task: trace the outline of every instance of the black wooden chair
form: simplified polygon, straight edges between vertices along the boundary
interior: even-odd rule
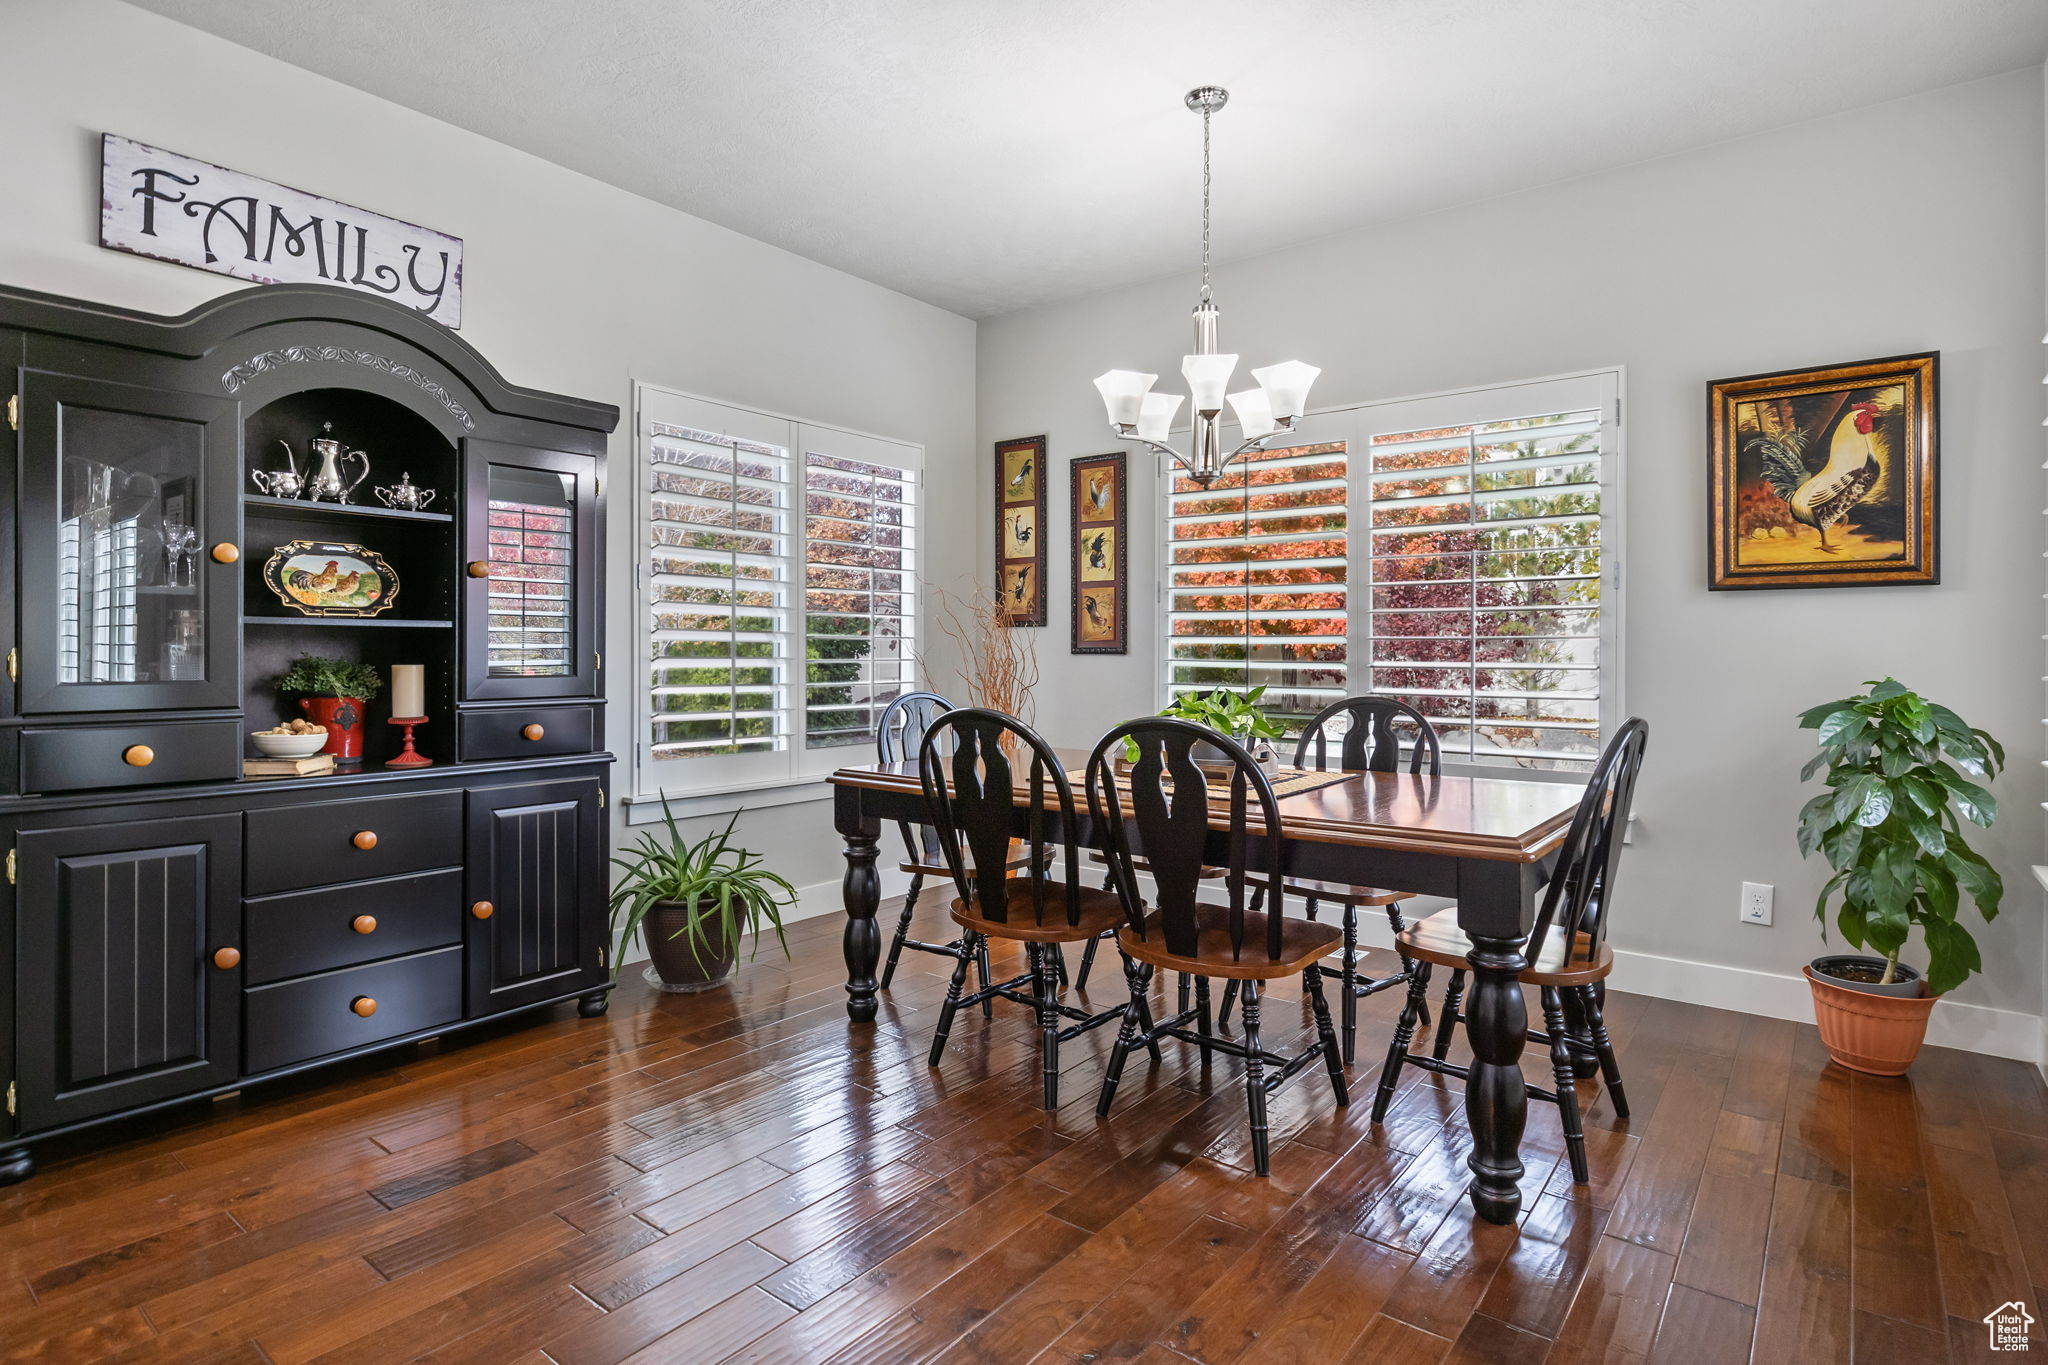
[[[1632,717],[1613,738],[1599,758],[1560,851],[1524,954],[1526,964],[1518,980],[1539,989],[1546,1028],[1528,1031],[1529,1039],[1549,1047],[1557,1090],[1528,1087],[1529,1095],[1559,1104],[1575,1183],[1585,1184],[1589,1175],[1577,1098],[1570,1001],[1593,1051],[1618,1116],[1629,1113],[1619,1069],[1601,1012],[1602,985],[1612,969],[1612,954],[1605,940],[1608,916],[1623,843],[1622,837],[1647,741],[1648,723]],[[1410,926],[1401,936],[1403,951],[1416,965],[1374,1101],[1373,1121],[1383,1120],[1404,1064],[1463,1078],[1470,1069],[1444,1060],[1453,1029],[1466,1017],[1457,1011],[1472,943],[1458,926],[1454,908],[1441,911]],[[1408,1046],[1428,988],[1432,964],[1453,969],[1432,1056],[1410,1053]]]
[[[1340,941],[1337,929],[1285,916],[1280,840],[1264,836],[1279,830],[1277,803],[1270,781],[1241,746],[1205,727],[1173,719],[1145,718],[1113,728],[1092,753],[1086,774],[1091,816],[1107,851],[1125,922],[1118,935],[1132,1000],[1109,1059],[1097,1114],[1108,1115],[1128,1052],[1170,1037],[1244,1059],[1255,1170],[1269,1174],[1266,1095],[1317,1058],[1324,1058],[1338,1105],[1348,1104],[1348,1090],[1318,964]],[[1260,983],[1301,973],[1316,1023],[1317,1043],[1290,1059],[1264,1050],[1260,1034]],[[1174,970],[1195,980],[1194,1005],[1154,1024],[1146,1006],[1154,970]],[[1225,1039],[1211,1027],[1209,984],[1211,977],[1242,984],[1242,1041]],[[1227,772],[1204,771],[1191,755],[1196,744],[1212,744],[1226,755]],[[1148,910],[1137,880],[1142,857],[1158,892],[1158,907]],[[1218,814],[1226,857],[1214,865],[1204,858]],[[1118,773],[1113,763],[1128,737],[1136,742],[1139,756],[1128,772]],[[1225,905],[1202,904],[1197,895],[1205,882],[1228,897]],[[1246,908],[1255,890],[1264,893],[1263,911]],[[1222,879],[1204,878],[1211,864],[1225,869]],[[1222,811],[1212,810],[1211,796],[1223,796]]]
[[[1058,944],[1091,940],[1121,919],[1122,907],[1115,894],[1083,883],[1077,841],[1081,826],[1069,782],[1058,756],[1038,735],[1013,717],[987,709],[959,708],[935,716],[928,726],[919,751],[919,772],[930,826],[956,890],[951,916],[964,932],[928,1060],[940,1064],[958,1007],[1004,998],[1032,1007],[1041,1033],[1044,1107],[1057,1108],[1060,1043],[1133,1012],[1149,1026],[1149,1014],[1141,1000],[1093,1014],[1063,1004],[1059,998]],[[1018,941],[1024,946],[1029,969],[1019,977],[987,983],[970,996],[962,996],[968,962],[985,961],[988,938]],[[1025,827],[1021,868],[1013,876],[1007,866],[1020,809]],[[1063,874],[1052,867],[1064,853]]]
[[[1441,774],[1441,745],[1431,722],[1413,707],[1385,696],[1361,695],[1331,704],[1307,722],[1296,744],[1294,767],[1331,770],[1327,728],[1340,717],[1348,719],[1334,766],[1347,772],[1399,771],[1401,740],[1395,727],[1397,721],[1413,727],[1408,771]],[[1324,903],[1341,906],[1343,936],[1341,1013],[1342,1053],[1347,1065],[1354,1060],[1358,1000],[1410,981],[1413,964],[1403,955],[1400,969],[1379,977],[1362,976],[1358,970],[1358,915],[1360,907],[1383,907],[1396,939],[1407,926],[1399,903],[1413,898],[1413,893],[1331,882],[1288,879],[1288,893],[1302,899],[1306,916],[1313,921]],[[1227,994],[1219,1017],[1228,1019],[1231,997]],[[1420,1020],[1426,1026],[1431,1022],[1426,1005]]]

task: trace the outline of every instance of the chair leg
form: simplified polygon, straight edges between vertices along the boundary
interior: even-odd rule
[[[1057,991],[1048,951],[1042,950],[1034,954],[1035,982],[1041,1040],[1043,1079],[1043,1107],[1050,1111],[1058,1108],[1060,1024]]]
[[[1412,975],[1414,964],[1406,955],[1399,952],[1399,936],[1405,929],[1405,920],[1398,907],[1398,903],[1392,903],[1385,908],[1390,926],[1396,938],[1396,949],[1401,965],[1401,972],[1403,976]],[[1431,1014],[1426,1000],[1418,1014],[1420,1025],[1428,1026],[1432,1024]]]
[[[1138,1000],[1140,1016],[1140,1027],[1147,1036],[1146,1046],[1152,1063],[1159,1064],[1163,1060],[1157,1038],[1152,1035],[1155,1028],[1155,1020],[1151,1011],[1149,993],[1152,970],[1148,967],[1146,971],[1146,990]]]
[[[1209,982],[1206,977],[1194,978],[1194,1003],[1198,1033],[1204,1038],[1212,1036],[1213,1029]],[[1209,1049],[1202,1048],[1202,1062],[1206,1066],[1209,1059]],[[1183,1000],[1182,1013],[1188,1008],[1187,1003]],[[1188,978],[1183,974],[1182,978],[1184,986]]]
[[[1052,958],[1058,985],[1063,988],[1070,984],[1062,947],[1057,943],[1045,945]]]
[[[1190,1007],[1190,998],[1191,978],[1188,973],[1176,973],[1178,980],[1178,1012],[1185,1013]]]
[[[1605,1024],[1598,989],[1592,986],[1577,987],[1583,1012],[1593,1039],[1606,1089],[1617,1116],[1627,1119],[1629,1112],[1620,1071]]]
[[[975,946],[975,957],[980,987],[985,992],[992,980],[987,937],[980,937]],[[992,997],[985,997],[981,1003],[982,1012],[985,1020],[993,1020]]]
[[[1453,1041],[1458,1023],[1462,1020],[1461,1010],[1466,978],[1465,968],[1453,969],[1446,991],[1433,1045],[1434,1060],[1442,1061],[1446,1059]]]
[[[1140,1031],[1145,996],[1149,983],[1149,968],[1126,956],[1124,963],[1127,982],[1131,995],[1131,1002],[1120,1024],[1118,1034],[1108,1059],[1097,1107],[1098,1117],[1108,1117],[1126,1058]]]
[[[922,886],[923,874],[913,874],[910,885],[898,923],[896,927],[878,989],[885,990],[889,988],[907,937]]]
[[[1348,1106],[1349,1098],[1345,1072],[1322,983],[1323,973],[1319,966],[1311,964],[1304,972],[1304,987],[1311,1001],[1318,1039],[1328,1068],[1336,1101],[1339,1106]]]
[[[1410,981],[1406,1001],[1399,1017],[1375,1096],[1372,1118],[1376,1124],[1383,1121],[1397,1087],[1401,1070],[1406,1062],[1420,1003],[1426,994],[1430,969],[1428,963],[1419,963]]]
[[[1541,990],[1541,1001],[1549,1043],[1556,1090],[1574,1183],[1583,1186],[1590,1180],[1576,1087],[1576,1067],[1571,1052],[1561,993],[1557,988],[1546,987]]]
[[[942,1008],[929,1058],[929,1065],[935,1067],[939,1065],[948,1039],[964,986],[969,964],[974,955],[975,941],[979,936],[968,932],[963,939],[963,949],[957,960]]]
[[[1357,927],[1356,908],[1346,904],[1342,923],[1343,939],[1340,1007],[1342,1018],[1342,1059],[1348,1066],[1355,1058],[1355,1041],[1357,1026]]]
[[[1085,949],[1074,983],[1075,990],[1085,990],[1097,953],[1103,938],[1099,935],[1089,941]]]
[[[1240,982],[1236,979],[1231,979],[1226,982],[1217,1015],[1218,1026],[1227,1025],[1231,1009],[1239,994]]]
[[[1264,1065],[1260,1055],[1261,1046],[1259,1029],[1260,997],[1258,981],[1246,979],[1241,990],[1242,1038],[1247,1051],[1245,1076],[1255,1173],[1262,1177],[1270,1175],[1269,1139],[1264,1078]]]

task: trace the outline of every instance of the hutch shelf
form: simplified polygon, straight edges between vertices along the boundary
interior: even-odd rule
[[[38,1142],[571,999],[590,1017],[608,1004],[604,703],[600,691],[605,450],[617,408],[513,387],[458,336],[403,306],[330,286],[277,286],[239,291],[172,319],[0,286],[0,561],[13,575],[0,597],[0,839],[6,877],[0,884],[0,1184],[28,1177]],[[385,768],[403,743],[382,696],[369,702],[362,765],[308,778],[244,778],[250,733],[300,714],[274,681],[305,652],[367,663],[425,665],[428,720],[413,737],[431,767]],[[263,581],[273,550],[295,540],[374,549],[395,577],[376,616],[301,616]],[[257,489],[329,426],[371,465],[354,497],[404,477],[436,494],[430,511],[278,498]]]

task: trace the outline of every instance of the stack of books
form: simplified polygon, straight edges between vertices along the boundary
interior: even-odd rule
[[[331,754],[323,753],[301,758],[261,757],[245,759],[244,774],[248,777],[304,776],[324,774],[335,768],[335,757]]]

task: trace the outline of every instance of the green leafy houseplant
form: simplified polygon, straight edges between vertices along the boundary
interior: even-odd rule
[[[1800,814],[1798,842],[1802,855],[1822,852],[1833,871],[1815,905],[1825,935],[1829,902],[1840,895],[1834,923],[1848,943],[1884,956],[1883,985],[1895,981],[1900,953],[1914,924],[1920,927],[1927,951],[1926,989],[1930,996],[1945,994],[1982,967],[1978,945],[1959,917],[1960,899],[1967,894],[1987,922],[1996,917],[2004,888],[1999,874],[1964,840],[1963,822],[1989,829],[1997,815],[1996,799],[1972,777],[1990,781],[2006,761],[2003,749],[1988,732],[1971,727],[1955,713],[1886,677],[1866,693],[1817,706],[1801,714],[1800,727],[1817,730],[1820,750],[1802,769],[1802,782],[1824,770],[1827,789],[1807,802]]]
[[[281,693],[302,693],[319,696],[348,697],[366,701],[376,696],[382,688],[382,678],[377,668],[370,664],[311,655],[302,655],[295,659],[285,673],[277,679],[276,688]]]
[[[1232,738],[1249,749],[1257,739],[1273,740],[1281,738],[1284,731],[1256,705],[1267,687],[1261,686],[1237,694],[1221,687],[1206,693],[1184,693],[1177,696],[1158,715],[1189,721],[1206,726]],[[1134,741],[1125,740],[1126,760],[1136,761],[1137,747]]]
[[[609,898],[617,945],[613,958],[615,973],[624,960],[625,949],[650,916],[666,910],[681,920],[665,937],[682,940],[699,968],[706,970],[732,961],[742,933],[751,930],[757,943],[764,923],[773,927],[787,957],[781,914],[797,900],[794,887],[782,877],[763,868],[761,855],[734,846],[731,837],[740,812],[736,812],[723,830],[692,843],[681,834],[664,793],[662,802],[665,837],[643,830],[636,844],[611,860],[625,872]],[[671,980],[660,955],[656,957],[656,969]],[[653,935],[647,937],[650,954],[657,951]]]

